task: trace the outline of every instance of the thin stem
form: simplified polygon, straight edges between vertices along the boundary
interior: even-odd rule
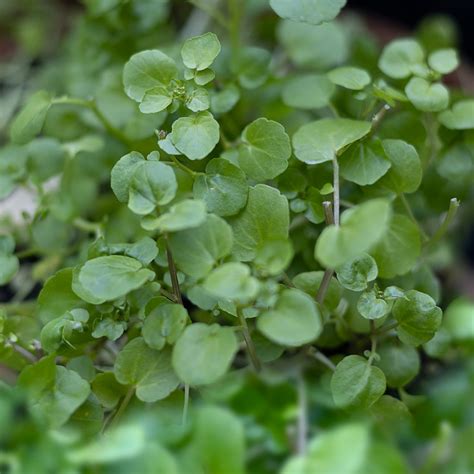
[[[297,377],[298,408],[297,429],[297,440],[296,447],[298,455],[302,455],[306,452],[307,446],[308,422],[308,407],[307,392],[303,374],[299,373]]]
[[[93,233],[97,236],[95,237],[100,237],[102,234],[102,224],[85,220],[85,219],[78,217],[72,222],[75,227],[79,229],[88,233]]]
[[[324,273],[323,278],[317,292],[316,297],[317,302],[322,305],[329,287],[334,271],[333,269],[326,269]],[[325,216],[326,224],[329,225],[334,225],[335,221],[335,218],[332,207],[332,203],[329,201],[323,201],[323,207]]]
[[[35,363],[37,362],[37,358],[30,352],[26,349],[19,345],[15,343],[10,342],[11,347],[19,354],[22,356],[30,362]]]
[[[339,112],[338,111],[333,102],[329,102],[328,105],[328,107],[335,118],[339,118],[340,116]]]
[[[419,222],[416,218],[406,197],[402,192],[399,196],[400,199],[410,219],[418,228],[421,234],[423,239],[428,240],[428,237],[426,233]]]
[[[382,327],[376,330],[375,330],[374,334],[379,335],[384,334],[398,327],[399,323],[398,322],[394,322],[386,326],[382,326]]]
[[[226,136],[221,127],[220,130],[220,140],[224,149],[229,149],[232,147],[232,143],[230,141]]]
[[[131,387],[123,398],[121,403],[113,418],[111,420],[109,424],[109,427],[113,427],[112,426],[117,424],[130,402],[135,392],[135,388]]]
[[[451,223],[455,217],[457,213],[458,209],[460,205],[460,201],[453,197],[450,201],[450,205],[447,213],[442,223],[438,229],[435,233],[427,243],[425,248],[432,247],[440,241],[444,236],[447,232],[449,228]]]
[[[229,27],[230,39],[234,60],[237,59],[239,53],[240,47],[240,29],[242,13],[244,9],[242,3],[244,2],[241,0],[228,0],[229,11],[231,19],[230,18]]]
[[[333,204],[329,201],[324,201],[323,204],[323,208],[325,217],[325,221],[327,225],[333,225],[334,223],[334,215],[332,205]]]
[[[336,371],[336,367],[335,365],[328,357],[318,350],[312,348],[309,353],[311,356],[320,362],[332,371]]]
[[[375,326],[375,322],[372,320],[370,320],[370,325],[371,331],[370,335],[371,341],[371,352],[368,360],[368,364],[371,365],[376,355],[377,343],[376,331]]]
[[[189,174],[194,177],[197,175],[201,174],[205,174],[204,173],[198,172],[191,169],[179,161],[177,157],[173,155],[170,155],[171,158],[174,163],[180,168]]]
[[[373,115],[372,122],[372,133],[378,127],[388,111],[389,111],[391,107],[387,104],[384,104],[374,116]]]
[[[184,399],[182,417],[182,425],[186,425],[189,406],[189,391],[190,389],[189,384],[185,384],[184,387]]]
[[[257,372],[261,370],[261,364],[257,355],[255,347],[249,331],[248,325],[246,320],[240,308],[237,311],[240,322],[242,327],[242,331],[246,345],[248,354],[252,364],[254,368]]]
[[[172,253],[168,245],[166,246],[168,266],[170,274],[172,285],[173,291],[177,302],[182,305],[183,304],[177,272]]]

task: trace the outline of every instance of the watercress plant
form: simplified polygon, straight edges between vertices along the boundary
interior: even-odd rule
[[[4,218],[0,240],[0,281],[9,297],[0,305],[0,361],[10,382],[0,385],[0,421],[13,429],[0,433],[0,465],[8,472],[158,472],[265,473],[468,472],[474,464],[468,441],[473,432],[468,403],[471,393],[474,304],[441,284],[438,276],[456,265],[455,240],[445,239],[456,225],[473,209],[474,100],[458,87],[447,87],[459,65],[459,56],[449,35],[440,40],[431,33],[445,24],[439,19],[426,23],[419,37],[396,39],[381,48],[351,15],[335,20],[346,1],[250,0],[246,2],[193,0],[194,10],[172,1],[84,1],[86,9],[69,35],[64,52],[31,80],[31,92],[10,125],[8,140],[0,151],[0,196],[5,199],[19,187],[33,188],[37,208],[14,223]]]

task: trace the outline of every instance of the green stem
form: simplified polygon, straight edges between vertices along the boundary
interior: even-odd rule
[[[384,104],[374,116],[373,115],[372,122],[372,132],[374,132],[378,127],[382,121],[386,114],[390,109],[391,108],[388,104]]]
[[[324,273],[323,278],[317,292],[316,296],[316,300],[319,304],[323,304],[332,278],[334,273],[334,269],[326,269]],[[323,206],[326,223],[328,225],[335,225],[335,216],[334,212],[332,208],[332,203],[329,201],[324,201]]]
[[[194,177],[198,175],[201,175],[205,173],[198,172],[191,169],[179,161],[177,157],[173,155],[170,155],[170,157],[173,163],[177,164],[176,165],[187,173]]]
[[[426,248],[432,247],[438,243],[442,239],[449,229],[450,225],[457,213],[458,209],[460,205],[460,201],[453,197],[450,201],[450,205],[447,213],[442,223],[438,229],[435,233],[427,243]]]
[[[312,348],[309,353],[311,356],[320,362],[332,371],[336,371],[336,367],[335,365],[328,357],[318,350]]]
[[[79,217],[75,219],[74,218],[73,225],[78,229],[88,233],[94,233],[98,239],[103,233],[102,230],[102,224],[94,222],[88,221]]]
[[[426,233],[419,222],[416,218],[414,214],[408,201],[403,193],[402,193],[398,195],[410,219],[416,225],[419,230],[421,235],[424,240],[428,240],[429,239]]]
[[[261,364],[258,358],[253,341],[251,337],[246,319],[240,309],[237,309],[238,315],[242,328],[242,330],[247,349],[248,354],[254,368],[257,372],[261,370]]]
[[[238,57],[240,49],[240,29],[242,13],[244,10],[243,0],[228,0],[228,2],[230,17],[229,27],[230,39],[232,50],[232,54],[235,61]]]
[[[181,294],[179,282],[177,274],[177,270],[174,261],[171,250],[167,244],[166,248],[168,265],[173,290],[176,300],[179,304],[183,305],[182,295]]]
[[[120,405],[114,416],[110,422],[109,427],[111,427],[117,424],[130,402],[135,392],[135,388],[131,387],[126,394],[122,400],[121,404]]]
[[[370,322],[371,334],[370,332],[371,344],[371,352],[368,360],[368,364],[371,366],[376,354],[377,344],[377,339],[376,334],[375,323],[372,319]]]
[[[25,359],[32,363],[36,363],[37,362],[37,358],[30,352],[26,349],[19,345],[15,343],[10,343],[12,348]]]
[[[334,204],[333,203],[334,210],[334,225],[339,227],[340,219],[340,188],[339,165],[337,157],[338,156],[334,156],[333,161],[333,180],[334,198],[333,196]]]
[[[186,425],[187,421],[187,417],[189,406],[189,391],[190,389],[189,384],[185,384],[184,387],[184,400],[182,416],[182,426]]]
[[[297,454],[304,455],[307,449],[308,421],[308,401],[306,385],[304,379],[303,374],[299,373],[297,377],[298,406],[297,431]]]
[[[339,118],[340,116],[340,115],[336,107],[333,102],[329,102],[328,105],[328,107],[335,118]]]

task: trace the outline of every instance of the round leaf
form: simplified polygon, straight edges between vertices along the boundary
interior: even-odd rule
[[[474,302],[468,300],[463,298],[457,298],[450,304],[446,310],[443,323],[444,328],[452,338],[455,341],[474,341]]]
[[[233,330],[227,327],[222,327],[217,324],[209,325],[201,323],[194,323],[186,328],[174,346],[172,360],[173,367],[179,377],[183,382],[193,386],[213,383],[227,372],[238,349],[237,340]]]
[[[333,20],[338,15],[340,11],[346,4],[346,0],[270,0],[270,4],[272,8],[280,17],[297,22],[301,22],[316,25]]]
[[[400,39],[391,42],[385,47],[379,60],[379,68],[387,75],[396,79],[401,79],[409,76],[424,62],[424,52],[418,42],[412,39]]]
[[[263,181],[274,178],[283,172],[287,168],[289,159],[291,155],[290,141],[283,126],[276,122],[263,118],[259,118],[247,126],[242,133],[242,143],[239,147],[238,161],[241,168],[249,177],[258,181]]]
[[[373,320],[379,319],[383,317],[390,311],[390,307],[383,299],[377,298],[377,293],[373,290],[367,291],[361,294],[357,303],[357,308],[361,316],[366,319]]]
[[[386,383],[384,374],[380,369],[369,364],[365,358],[355,355],[351,355],[344,358],[337,366],[331,380],[331,388],[334,401],[337,407],[344,408],[351,406],[360,406],[365,408],[369,407],[379,399],[385,391],[386,387]]]
[[[304,125],[297,131],[293,137],[293,145],[296,157],[301,161],[310,164],[315,164],[333,160],[343,148],[360,139],[369,133],[371,126],[370,122],[361,121],[341,118],[333,119],[321,119]]]
[[[346,288],[353,291],[361,291],[367,289],[368,283],[376,279],[378,274],[378,269],[375,261],[369,254],[362,254],[350,260],[336,269],[337,277],[341,285]]]
[[[335,89],[332,83],[325,75],[319,74],[306,74],[290,80],[284,87],[282,93],[283,102],[290,107],[305,109],[316,109],[324,107],[328,105]]]
[[[322,330],[321,317],[313,299],[301,291],[296,289],[286,289],[280,295],[274,308],[261,314],[257,320],[257,328],[268,338],[278,344],[295,347],[309,343],[317,338]]]
[[[474,128],[474,100],[462,100],[453,105],[451,109],[443,112],[438,116],[440,121],[446,128],[457,130],[465,130]]]
[[[195,69],[199,71],[202,71],[211,66],[213,62],[220,52],[221,48],[220,42],[215,34],[209,32],[199,36],[197,36],[186,40],[181,50],[181,55],[184,65],[190,69]]]
[[[355,90],[361,90],[371,83],[371,78],[368,72],[363,69],[354,67],[340,67],[330,71],[327,75],[329,79],[332,83],[348,89]]]
[[[431,53],[428,58],[428,63],[431,68],[437,72],[441,74],[447,74],[452,72],[458,67],[459,63],[459,59],[456,50],[449,48],[437,50]]]
[[[449,104],[449,92],[447,88],[440,83],[435,83],[431,84],[425,79],[417,77],[413,77],[408,83],[405,88],[405,93],[412,104],[419,110],[426,112],[438,112],[447,108]]]
[[[376,364],[384,373],[389,387],[400,388],[408,384],[418,373],[420,369],[420,357],[417,350],[413,347],[393,342],[389,342],[381,346],[378,350],[378,354],[380,359]]]
[[[130,184],[135,171],[146,162],[142,154],[134,151],[119,159],[112,169],[111,174],[111,186],[114,193],[119,201],[124,203],[128,202]]]

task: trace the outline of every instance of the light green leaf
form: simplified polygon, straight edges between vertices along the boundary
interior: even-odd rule
[[[203,286],[206,291],[217,298],[231,301],[239,303],[247,303],[256,297],[258,289],[258,280],[251,276],[249,267],[243,263],[237,262],[229,262],[221,265],[210,273],[204,282]]]
[[[391,163],[391,167],[380,182],[381,185],[388,188],[398,194],[415,192],[421,184],[422,176],[422,172],[421,161],[415,148],[411,145],[401,140],[393,139],[387,139],[382,141],[384,151]]]
[[[161,304],[152,310],[146,317],[142,330],[143,337],[148,346],[153,349],[162,350],[166,343],[171,345],[175,343],[187,324],[189,316],[185,308],[180,304]]]
[[[341,155],[340,164],[340,170],[341,174],[344,178],[361,186],[365,186],[374,183],[387,173],[391,166],[391,163],[387,157],[381,142],[378,138],[369,141],[358,143],[353,146],[346,152]]]
[[[417,346],[427,342],[435,335],[436,331],[440,328],[442,316],[442,312],[431,297],[425,294],[415,290],[411,290],[405,293],[405,298],[400,298],[395,301],[392,312],[399,324],[397,328],[398,336],[401,341],[409,345]]]
[[[220,216],[229,216],[235,214],[244,207],[247,201],[248,187],[245,175],[241,169],[224,159],[217,158],[210,161],[206,168],[206,173],[198,175],[194,182],[193,189],[194,197],[204,201],[209,212],[214,213]]]
[[[87,261],[84,265],[79,268],[77,275],[73,276],[72,290],[85,301],[94,304],[99,304],[119,298],[140,287],[148,281],[153,279],[155,275],[151,270],[143,268],[141,263],[135,259],[124,256],[103,256]]]
[[[371,77],[367,71],[363,69],[355,67],[340,67],[335,69],[334,69],[327,74],[327,76],[332,83],[348,89],[355,90],[361,90],[371,83]]]
[[[173,101],[173,97],[167,87],[162,86],[158,86],[147,90],[139,106],[140,111],[143,113],[148,114],[160,112],[166,109]]]
[[[336,269],[337,277],[341,285],[346,288],[353,291],[362,291],[366,289],[368,285],[368,283],[376,279],[378,274],[378,269],[375,260],[369,255],[364,253],[355,257]]]
[[[364,319],[374,320],[382,318],[390,311],[390,306],[386,303],[384,299],[377,298],[377,294],[375,290],[369,290],[371,291],[366,291],[360,295],[357,304],[357,309],[362,317],[366,318]]]
[[[394,40],[385,47],[379,60],[379,68],[387,75],[393,78],[398,79],[406,78],[414,73],[424,62],[424,51],[417,41],[408,38],[406,39],[402,39]]]
[[[17,257],[13,254],[15,249],[15,242],[13,238],[9,235],[0,235],[0,286],[5,284],[12,280],[12,279],[19,270],[19,261]]]
[[[287,168],[289,159],[291,155],[291,148],[289,138],[281,124],[264,118],[259,118],[247,126],[242,133],[242,142],[239,148],[238,160],[241,168],[250,178],[259,181],[263,181],[274,178],[283,172]]]
[[[350,48],[349,39],[344,26],[336,22],[323,23],[317,26],[289,21],[282,21],[279,26],[277,31],[280,41],[291,60],[297,66],[314,70],[324,70],[338,65],[346,61],[349,55]],[[331,47],[321,47],[317,48],[313,45],[331,45]]]
[[[382,199],[374,199],[346,211],[341,215],[341,225],[337,227],[333,225],[325,228],[321,234],[316,244],[315,251],[315,256],[326,268],[335,268],[370,249],[373,245],[377,243],[384,234],[388,226],[391,211],[389,203]]]
[[[318,309],[315,304],[313,299],[303,292],[296,289],[285,289],[280,295],[274,308],[261,314],[257,319],[257,327],[265,336],[274,342],[285,346],[296,347],[312,342],[318,337],[322,330],[321,316]]]
[[[334,86],[326,76],[322,74],[306,74],[294,78],[287,82],[284,87],[282,93],[283,102],[290,107],[305,109],[316,109],[324,107],[328,105],[335,90]]]
[[[194,82],[198,85],[202,86],[207,84],[212,81],[215,77],[215,72],[211,69],[204,69],[206,70],[198,71],[194,71]]]
[[[391,387],[398,388],[405,386],[417,375],[420,369],[420,357],[417,350],[412,347],[391,341],[383,344],[377,351],[380,359],[376,364],[384,373],[387,381],[387,385]]]
[[[413,268],[417,261],[421,251],[421,237],[418,227],[407,217],[396,213],[392,218],[389,224],[388,229],[376,246],[370,252],[377,264],[379,271],[379,277],[386,278],[392,278],[398,275],[403,275]]]
[[[320,288],[324,275],[324,271],[313,271],[309,272],[304,272],[295,276],[292,281],[295,287],[303,291],[314,298]],[[340,303],[342,295],[342,287],[336,278],[332,277],[330,281],[324,302],[324,304],[330,310],[334,311]]]
[[[204,406],[197,411],[193,434],[193,446],[195,450],[198,465],[202,472],[213,473],[240,474],[244,474],[245,470],[245,435],[244,428],[240,420],[229,411],[222,408],[211,406]]]
[[[266,81],[269,74],[269,70],[270,62],[272,57],[269,51],[262,48],[254,47],[246,47],[239,50],[239,54],[232,65],[232,69],[235,75],[238,77],[239,83],[244,89],[254,89],[263,85]]]
[[[200,226],[206,218],[206,207],[204,201],[190,199],[186,199],[170,207],[167,213],[164,214],[157,218],[146,219],[142,222],[142,226],[147,230],[159,230],[162,232],[175,232]]]
[[[346,146],[362,138],[369,133],[371,126],[370,122],[341,118],[333,119],[321,119],[304,125],[297,131],[293,137],[293,144],[295,155],[299,160],[309,164],[315,164],[333,160]]]
[[[454,341],[474,341],[474,303],[464,298],[458,298],[451,302],[445,312],[443,324],[443,327],[448,333]]]
[[[18,144],[24,144],[30,141],[41,132],[49,109],[52,104],[52,97],[47,91],[38,91],[30,97],[20,112],[15,118],[11,126],[10,135],[12,142]]]
[[[340,11],[346,4],[346,0],[270,0],[270,4],[273,10],[282,18],[297,22],[308,23],[314,25],[318,25],[332,20],[338,15]]]
[[[405,88],[405,93],[412,104],[419,110],[426,112],[438,112],[447,108],[449,104],[449,91],[442,83],[434,83],[430,84],[427,80],[419,77],[413,77],[408,83]]]
[[[91,335],[95,338],[107,337],[109,340],[114,341],[121,337],[124,331],[127,327],[127,324],[123,321],[116,321],[110,318],[105,318],[100,321],[95,327]]]
[[[474,100],[462,100],[455,103],[450,110],[446,110],[439,115],[440,122],[447,128],[457,130],[465,130],[474,128]]]
[[[221,46],[217,36],[213,33],[209,32],[202,35],[191,38],[186,40],[181,50],[181,55],[184,65],[190,69],[195,69],[199,71],[202,71],[211,66],[215,59],[221,51]]]
[[[277,275],[284,271],[290,263],[294,254],[291,241],[287,240],[275,240],[271,241],[265,241],[257,250],[255,261],[256,268],[265,275]]]
[[[227,84],[223,89],[219,91],[215,91],[211,92],[211,109],[213,113],[217,115],[221,115],[228,112],[234,108],[240,98],[240,92],[237,86],[233,84]]]
[[[195,87],[190,91],[189,91],[186,97],[186,107],[190,110],[194,112],[198,112],[203,111],[209,109],[210,105],[210,99],[208,91],[202,87]]]
[[[139,337],[129,342],[118,354],[114,366],[114,373],[118,382],[124,385],[130,385],[136,388],[136,396],[141,400],[149,403],[166,398],[172,392],[178,387],[179,381],[175,374],[171,365],[171,350],[165,349],[159,352],[148,347],[143,338]]]
[[[431,53],[428,58],[428,63],[431,68],[435,71],[441,74],[448,74],[455,70],[459,65],[459,59],[456,50],[449,48],[437,50]]]
[[[39,419],[46,420],[51,427],[56,428],[64,424],[74,412],[87,398],[90,392],[89,384],[75,372],[64,367],[55,365],[54,356],[50,356],[42,359],[35,364],[27,366],[20,375],[18,382],[18,386],[25,391],[33,415]]]
[[[175,197],[178,186],[174,170],[169,166],[161,162],[152,160],[147,160],[134,169],[132,178],[129,183],[129,197],[128,206],[130,210],[136,214],[145,215],[152,212],[159,206],[167,204]]]
[[[114,193],[119,201],[124,203],[128,202],[130,184],[135,171],[146,162],[142,154],[134,151],[121,157],[116,163],[112,169],[111,174],[111,186]]]
[[[344,408],[351,406],[360,406],[365,408],[369,407],[379,399],[385,391],[386,387],[386,383],[384,373],[378,368],[368,363],[366,359],[357,355],[351,355],[344,358],[337,366],[331,380],[331,388],[334,401],[337,407]]]
[[[106,408],[111,409],[116,406],[121,397],[125,395],[127,391],[126,387],[118,383],[113,373],[114,372],[104,372],[96,375],[91,384],[92,391],[102,405]]]
[[[141,102],[147,92],[159,86],[166,87],[177,75],[177,68],[174,60],[158,50],[146,50],[133,55],[125,65],[123,72],[123,81],[125,92],[129,97],[137,102]]]
[[[169,236],[169,244],[177,267],[185,273],[196,278],[201,278],[207,275],[212,269],[218,261],[230,254],[232,247],[233,239],[231,227],[222,219],[214,215],[210,214],[200,226],[174,233]]]
[[[208,325],[203,323],[194,323],[186,328],[174,346],[172,360],[173,367],[179,377],[183,382],[193,386],[213,383],[227,372],[238,349],[238,344],[234,331],[228,327],[222,327],[217,324]]]
[[[218,122],[214,119],[211,113],[204,111],[188,117],[182,117],[178,119],[173,123],[172,128],[171,141],[176,148],[187,157],[192,160],[199,160],[205,158],[214,149],[220,138]]]
[[[250,188],[247,204],[241,213],[232,219],[230,223],[233,229],[234,237],[234,245],[233,254],[238,260],[247,261],[254,259],[258,248],[262,246],[264,242],[274,240],[287,239],[289,226],[289,215],[288,202],[286,197],[282,196],[277,189],[261,184]]]

